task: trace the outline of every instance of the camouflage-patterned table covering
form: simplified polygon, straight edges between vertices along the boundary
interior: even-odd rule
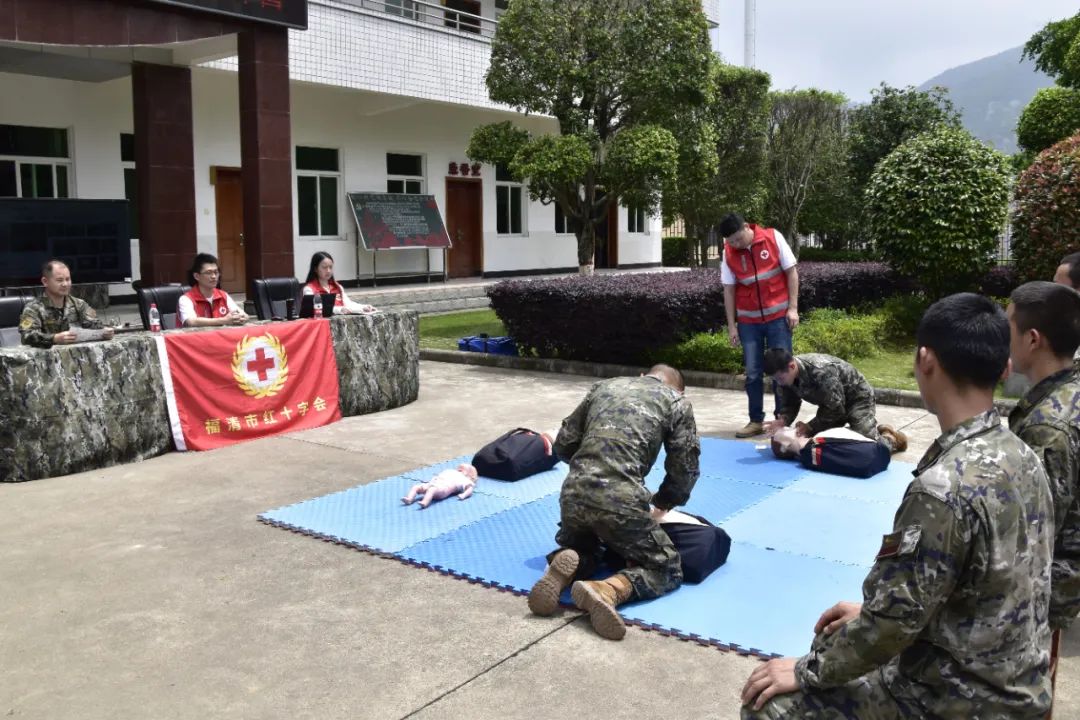
[[[62,346],[47,350],[24,347],[0,348],[0,482],[16,482],[51,477],[145,459],[172,451],[173,445],[159,363],[152,335],[142,332],[122,335],[111,341]],[[390,311],[368,316],[335,317],[330,324],[339,374],[341,412],[344,416],[364,414],[397,407],[415,401],[419,390],[418,316],[414,311]],[[205,332],[214,330],[186,330],[181,332]]]

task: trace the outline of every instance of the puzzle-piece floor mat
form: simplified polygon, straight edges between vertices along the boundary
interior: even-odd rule
[[[891,532],[892,518],[914,466],[895,462],[888,471],[866,480],[808,472],[796,463],[775,460],[768,450],[756,450],[754,443],[702,438],[702,475],[685,509],[725,528],[734,540],[728,562],[699,585],[685,585],[669,595],[621,608],[628,622],[708,644],[762,656],[802,654],[808,649],[818,615],[837,600],[861,598],[861,583],[884,534]],[[546,554],[552,550],[559,517],[558,495],[566,465],[512,484],[481,477],[474,495],[464,502],[452,497],[422,510],[399,501],[414,483],[471,458],[464,456],[330,495],[266,512],[259,519],[287,529],[398,558],[404,562],[523,595],[544,572]],[[646,481],[654,490],[663,479],[663,453]]]

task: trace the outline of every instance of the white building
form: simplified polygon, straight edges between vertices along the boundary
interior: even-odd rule
[[[308,30],[288,29],[289,107],[291,111],[292,262],[295,276],[304,279],[312,252],[325,249],[335,257],[338,279],[368,281],[373,273],[373,253],[358,248],[357,231],[344,192],[420,192],[435,195],[456,247],[448,252],[451,277],[577,270],[576,241],[552,206],[531,202],[522,186],[503,181],[491,166],[460,174],[470,134],[479,125],[508,118],[537,134],[557,131],[553,119],[516,114],[489,101],[484,83],[496,21],[508,0],[308,0]],[[6,34],[0,21],[0,196],[66,196],[76,198],[133,198],[137,186],[134,141],[137,90],[133,92],[133,62],[190,68],[196,247],[221,257],[227,289],[246,290],[241,163],[241,111],[236,34],[225,28],[216,37],[150,45],[129,44],[119,48],[78,43],[78,26],[66,44],[26,42],[26,34]],[[608,246],[598,251],[598,266],[643,267],[660,265],[660,220],[618,207],[611,214]],[[378,252],[378,276],[443,270],[442,250],[409,249]],[[51,141],[48,157],[10,138],[27,137],[26,127]],[[158,260],[157,281],[167,278],[160,264],[175,261],[177,282],[184,279],[185,264],[172,259]],[[140,276],[140,241],[132,240],[132,280]],[[93,0],[13,0],[61,7]],[[705,0],[706,15],[717,18],[720,0]],[[130,285],[116,284],[111,294],[130,295]],[[132,0],[101,0],[120,6]]]

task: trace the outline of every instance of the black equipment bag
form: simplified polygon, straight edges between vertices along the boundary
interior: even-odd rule
[[[703,517],[693,515],[704,524],[700,525],[689,523],[672,522],[660,523],[659,527],[667,533],[680,556],[684,583],[695,584],[702,582],[714,571],[726,563],[730,551],[731,539],[723,529],[715,526]],[[605,549],[604,562],[610,567],[617,570],[626,567],[626,561],[610,549]]]
[[[504,434],[479,450],[473,458],[472,463],[480,476],[507,481],[516,481],[553,468],[558,460],[541,435],[526,428],[518,428]]]

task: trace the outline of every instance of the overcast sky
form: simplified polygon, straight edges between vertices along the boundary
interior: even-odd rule
[[[895,86],[918,85],[943,71],[1021,45],[1048,22],[1073,16],[1080,8],[1076,0],[786,0],[757,0],[756,67],[771,73],[774,89],[814,87],[842,92],[854,101],[868,101],[869,91],[883,81]],[[714,42],[728,63],[743,64],[744,51],[744,0],[721,0],[720,28],[714,31]]]

